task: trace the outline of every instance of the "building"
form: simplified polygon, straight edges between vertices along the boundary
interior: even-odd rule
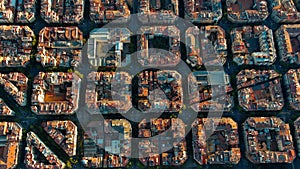
[[[81,31],[80,31],[78,27],[46,27],[41,30],[39,34],[38,53],[36,57],[36,61],[41,63],[44,67],[51,67],[55,66],[60,67],[74,67],[78,65],[81,60],[81,50],[83,46],[83,35]]]
[[[137,90],[138,96],[133,96],[137,101],[138,109],[144,113],[163,112],[163,111],[168,112],[177,112],[181,110],[183,105],[182,77],[177,71],[171,70],[145,70],[137,75],[138,81],[138,88]]]
[[[280,61],[285,62],[288,64],[300,64],[300,24],[296,24],[294,25],[282,25],[275,33],[279,51]]]
[[[292,23],[299,22],[300,20],[300,16],[299,5],[297,9],[297,0],[273,0],[271,4],[272,10],[272,19],[277,22],[280,23]],[[299,0],[298,3],[299,4]],[[296,2],[296,6],[295,4]]]
[[[107,119],[104,121],[96,121],[98,122],[93,121],[88,124],[85,131],[84,142],[84,156],[82,160],[83,165],[88,168],[108,168],[125,167],[129,162],[129,158],[131,155],[131,143],[132,131],[131,124],[127,120],[123,119]]]
[[[44,122],[43,121],[42,126],[44,129],[53,140],[70,156],[74,156],[76,155],[77,141],[77,134],[78,136],[77,126],[71,121],[66,120],[64,121],[50,121]]]
[[[0,28],[0,68],[3,67],[24,67],[29,63],[31,54],[32,53],[33,41],[35,40],[35,36],[33,31],[27,26],[7,26],[1,25]]]
[[[180,51],[180,30],[175,26],[144,26],[138,31],[137,42],[137,51],[141,51],[138,54],[138,62],[143,66],[149,67],[166,66],[176,66],[180,61],[181,54]]]
[[[0,122],[0,168],[2,169],[15,168],[19,161],[18,156],[19,158],[20,152],[20,146],[22,139],[22,128],[18,123],[12,122]]]
[[[36,5],[36,0],[17,0],[17,4],[15,20],[18,22],[23,23],[30,23],[34,22],[36,18],[35,19]],[[13,0],[12,2],[14,2]]]
[[[0,22],[3,23],[12,23],[14,20],[14,13],[16,8],[16,4],[12,3],[15,1],[6,0],[2,0],[0,3],[1,8],[0,13]]]
[[[234,28],[231,32],[232,47],[233,59],[238,65],[248,65],[267,66],[272,65],[275,61],[277,56],[274,42],[272,30],[265,26],[243,26],[245,27]]]
[[[146,167],[161,166],[180,166],[184,164],[188,157],[186,144],[185,137],[185,125],[181,119],[176,118],[166,119],[159,118],[155,119],[151,119],[147,124],[146,118],[139,123],[139,133],[138,137],[145,139],[140,139],[139,146],[139,159],[142,164]],[[165,135],[162,134],[165,133]]]
[[[143,24],[154,23],[156,24],[161,23],[165,23],[170,24],[174,23],[177,18],[179,15],[179,7],[178,9],[179,1],[177,0],[167,0],[169,1],[161,0],[140,0],[139,3],[138,9],[138,13],[139,17],[138,18]]]
[[[192,131],[193,155],[194,159],[197,163],[201,165],[212,164],[238,164],[240,160],[241,156],[241,152],[239,147],[238,124],[230,118],[198,118],[192,125]]]
[[[25,160],[24,162],[27,168],[30,169],[42,168],[57,169],[62,169],[65,167],[65,163],[58,158],[40,139],[34,132],[28,132],[27,134],[25,152]],[[47,162],[47,164],[40,162],[36,160],[40,156],[44,156],[44,158]]]
[[[246,23],[263,22],[269,15],[267,4],[267,0],[226,0],[227,12],[227,16],[230,21],[236,23]]]
[[[34,78],[33,85],[33,89],[31,99],[31,105],[32,103],[31,109],[34,113],[42,115],[48,115],[69,114],[73,114],[78,108],[79,92],[81,80],[77,75],[73,73],[53,72],[43,73],[45,72],[41,72]]]
[[[191,73],[188,77],[188,84],[189,90],[188,88],[189,94],[188,92],[191,107],[194,111],[199,112],[227,111],[230,111],[234,105],[233,96],[233,88],[231,87],[229,75],[225,74],[224,72],[212,71],[209,72],[205,71],[198,71]]]
[[[78,24],[83,20],[84,8],[84,0],[55,0],[51,1],[47,0],[41,0],[41,17],[48,23],[63,23],[74,24]]]
[[[130,15],[130,11],[127,5],[127,1],[125,0],[120,0],[116,1],[110,0],[90,0],[90,19],[96,23],[106,23],[111,21],[118,22],[124,22],[128,20]]]
[[[15,22],[22,23],[30,23],[34,21],[35,21],[36,3],[36,1],[34,0],[19,0],[15,1],[7,0],[2,0],[0,3],[0,23],[11,23]]]
[[[195,23],[206,23],[206,24],[210,23],[215,23],[219,21],[221,19],[222,15],[222,9],[221,0],[209,0],[211,1],[203,0],[184,0],[185,10],[185,18],[190,20]]]
[[[300,110],[300,74],[300,69],[290,69],[284,76],[284,83],[286,87],[286,92],[288,96],[287,99],[289,103],[291,108],[295,110]]]
[[[96,28],[91,32],[87,44],[88,42],[87,56],[89,60],[90,64],[96,67],[118,67],[125,66],[130,60],[129,46],[131,43],[131,33],[129,29],[125,28]]]
[[[1,97],[0,99],[0,116],[11,116],[15,115],[15,112],[9,107],[7,105]]]
[[[281,86],[280,79],[281,81],[280,75],[276,71],[272,70],[263,70],[247,69],[239,72],[236,77],[237,81],[238,97],[239,105],[246,111],[278,111],[282,109],[284,104],[283,96]]]
[[[300,157],[300,150],[299,152],[300,148],[300,117],[298,117],[294,123],[295,132],[294,135],[294,139],[296,140],[296,144],[298,152],[297,156]]]
[[[22,73],[16,72],[12,72],[7,74],[1,74],[0,72],[0,85],[8,95],[12,96],[15,101],[21,106],[25,106],[27,103],[27,92],[28,86],[27,81],[28,83],[28,78]]]
[[[195,27],[191,27],[187,29],[185,42],[186,46],[187,57],[186,62],[193,67],[208,66],[220,66],[224,65],[227,59],[227,46],[225,32],[220,26],[204,26],[200,27],[200,30],[196,25]]]
[[[125,113],[132,107],[131,98],[131,76],[126,72],[93,72],[88,75],[87,79],[86,94],[86,104],[89,109],[90,113],[95,114],[100,114],[98,113],[104,114]]]
[[[246,156],[248,160],[255,164],[266,163],[292,163],[296,156],[296,153],[293,146],[293,142],[290,130],[289,124],[285,124],[280,118],[274,117],[249,117],[243,124],[243,132],[245,141],[246,151]]]

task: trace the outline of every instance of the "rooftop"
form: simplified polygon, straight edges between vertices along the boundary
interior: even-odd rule
[[[283,23],[292,23],[299,22],[300,20],[300,12],[299,8],[295,5],[297,2],[296,0],[273,0],[271,5],[272,7],[272,17],[276,22]],[[299,0],[298,2],[299,3]]]
[[[176,66],[180,61],[181,54],[180,51],[180,30],[175,26],[144,26],[137,32],[140,34],[137,39],[138,51],[142,51],[138,55],[138,61],[141,65],[146,67],[161,66]]]
[[[296,24],[294,25],[288,24],[290,25],[282,25],[276,32],[276,37],[278,45],[280,59],[282,62],[286,62],[288,64],[300,64],[300,24]]]
[[[48,23],[79,23],[83,20],[84,8],[84,0],[50,0],[52,1],[46,0],[41,0],[41,17]]]
[[[50,121],[44,122],[43,121],[42,126],[44,129],[57,144],[70,156],[74,156],[76,155],[77,141],[77,136],[78,132],[77,131],[77,126],[71,121],[66,121],[68,120],[64,121]]]
[[[3,87],[5,92],[11,96],[13,97],[13,98],[19,105],[24,106],[27,104],[27,92],[28,86],[27,81],[28,83],[28,78],[22,73],[16,72],[12,72],[7,74],[1,74],[0,72],[0,86],[2,86]]]
[[[36,57],[36,62],[41,62],[43,66],[48,67],[56,66],[63,67],[74,67],[78,65],[81,59],[80,53],[83,46],[83,35],[81,31],[80,31],[78,27],[46,27],[41,30],[39,34],[38,53]]]
[[[169,112],[175,112],[180,111],[183,105],[182,77],[177,71],[171,70],[161,70],[157,71],[153,70],[145,70],[137,75],[138,81],[138,94],[137,98],[138,104],[138,109],[146,113],[160,112],[164,111]]]
[[[300,116],[299,119],[298,117],[294,123],[294,126],[295,130],[294,137],[295,139],[297,144],[296,144],[298,152],[298,157],[300,157],[300,150],[299,152],[300,148]]]
[[[131,77],[128,73],[124,72],[93,72],[88,75],[87,79],[86,96],[86,104],[89,109],[90,113],[95,114],[100,114],[98,113],[105,114],[125,113],[132,107],[131,100]]]
[[[65,163],[60,160],[40,139],[34,132],[28,132],[27,135],[26,142],[27,144],[25,148],[25,153],[26,151],[25,158],[25,164],[28,169],[45,168],[53,168],[62,169],[65,167]],[[44,158],[47,162],[47,164],[37,160],[42,158],[35,158],[39,155],[44,156]],[[39,152],[39,153],[37,152],[38,150]]]
[[[137,18],[143,23],[156,23],[154,24],[161,23],[171,23],[175,22],[176,19],[179,14],[179,7],[178,9],[179,1],[177,0],[140,0],[139,3],[138,11],[138,15],[141,17]]]
[[[221,19],[222,15],[222,9],[221,0],[209,0],[211,1],[203,0],[184,0],[185,8],[185,18],[189,19],[193,22],[198,23],[213,23],[217,22]]]
[[[187,29],[185,42],[186,44],[187,58],[186,62],[192,66],[192,67],[209,66],[213,66],[224,65],[227,59],[227,45],[226,41],[225,32],[220,26],[204,26],[200,27],[200,30],[196,25],[195,27],[191,27]]]
[[[238,127],[237,123],[230,118],[198,118],[192,125],[193,149],[193,156],[197,163],[201,165],[210,164],[238,164],[241,158],[241,154],[239,146]]]
[[[198,71],[191,73],[188,77],[189,93],[188,93],[191,106],[193,110],[197,112],[218,111],[230,111],[234,104],[233,99],[232,92],[233,90],[230,83],[230,79],[229,75],[228,75],[223,72],[213,71],[209,72],[205,71]]]
[[[125,28],[95,28],[90,34],[87,44],[88,44],[87,51],[88,51],[87,56],[89,60],[90,64],[96,67],[120,67],[126,65],[130,59],[129,52],[129,46],[131,43],[131,33],[129,29]]]
[[[125,0],[120,0],[116,1],[112,0],[90,0],[90,19],[96,23],[104,23],[109,22],[114,20],[114,22],[125,21],[126,22],[130,15],[130,11],[127,5],[127,1]]]
[[[35,38],[34,33],[28,26],[9,26],[1,25],[0,28],[0,67],[24,67],[29,63],[31,54],[32,52],[33,42]]]
[[[227,10],[228,14],[228,18],[231,22],[238,23],[246,23],[261,22],[265,20],[268,16],[269,14],[267,4],[267,0],[226,0]]]
[[[15,112],[11,110],[11,108],[7,106],[3,99],[1,97],[0,99],[0,116],[11,116],[15,115]]]
[[[15,168],[18,163],[19,151],[20,143],[22,140],[22,128],[18,123],[12,122],[0,122],[0,168]]]
[[[82,162],[85,167],[95,168],[106,168],[125,167],[129,162],[129,158],[131,154],[131,141],[132,131],[131,124],[127,120],[123,119],[107,119],[103,122],[102,120],[99,125],[99,121],[91,121],[87,126],[85,131],[84,142],[84,156]]]
[[[149,124],[146,119],[142,120],[139,124],[139,138],[146,138],[144,139],[140,139],[139,146],[139,152],[140,162],[145,166],[179,166],[184,164],[188,157],[187,154],[187,150],[185,138],[185,125],[182,120],[177,118],[167,119],[158,118],[156,119],[151,119]],[[167,135],[161,136],[157,136],[163,133]],[[166,133],[172,133],[173,135],[166,134]],[[152,137],[151,139],[148,137]]]
[[[31,110],[35,113],[42,115],[48,115],[69,114],[73,114],[77,110],[78,106],[79,92],[81,80],[75,73],[53,72],[43,73],[45,72],[41,72],[34,78],[33,85],[33,89],[31,99],[32,107],[31,105]]]
[[[238,65],[252,65],[265,66],[272,65],[275,61],[277,56],[276,54],[276,50],[274,42],[272,30],[265,26],[243,26],[245,27],[234,28],[231,32],[232,47],[233,59]]]
[[[287,100],[289,101],[290,105],[291,108],[295,110],[300,110],[300,74],[300,69],[290,69],[284,76],[284,83],[287,89],[286,94],[287,92],[288,97]]]
[[[22,23],[30,23],[35,21],[36,20],[35,16],[36,8],[36,0],[17,0],[17,5],[16,10],[17,10],[15,18],[16,21]],[[14,2],[13,0],[12,2]]]
[[[1,10],[0,15],[1,13],[0,18],[0,22],[3,23],[12,23],[14,20],[14,13],[16,8],[16,4],[12,2],[15,2],[13,1],[7,0],[3,0],[1,1],[0,2]]]
[[[292,163],[296,156],[296,153],[293,146],[293,142],[290,130],[289,124],[285,124],[280,118],[274,117],[249,117],[243,124],[244,135],[245,139],[246,149],[246,156],[251,162],[256,164],[263,163]]]
[[[280,75],[276,71],[272,70],[263,70],[247,69],[239,72],[237,76],[238,97],[239,103],[242,108],[247,111],[261,111],[266,110],[271,111],[282,110],[284,103],[283,97],[280,80]]]

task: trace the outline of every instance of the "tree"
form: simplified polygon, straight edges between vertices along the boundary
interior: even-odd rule
[[[70,160],[68,160],[66,164],[66,165],[65,169],[72,169],[72,165]]]
[[[71,67],[69,70],[68,68],[68,73],[73,73],[73,69]]]

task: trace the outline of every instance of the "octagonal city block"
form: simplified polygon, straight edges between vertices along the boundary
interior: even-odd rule
[[[36,61],[41,63],[45,67],[74,67],[78,65],[81,60],[81,50],[83,46],[83,34],[78,27],[72,27],[46,27],[41,30],[39,34],[38,53],[36,57]]]
[[[243,132],[245,140],[246,152],[246,156],[248,160],[255,164],[266,163],[292,163],[296,156],[296,153],[293,146],[293,142],[290,130],[289,124],[285,124],[280,118],[274,117],[249,117],[243,124]]]
[[[281,83],[280,81],[281,77],[276,71],[272,70],[264,70],[246,69],[239,72],[236,77],[237,79],[238,98],[239,104],[244,110],[249,111],[277,111],[282,109],[284,104],[283,96],[282,92]]]
[[[197,163],[201,165],[210,164],[238,164],[241,158],[241,152],[239,147],[238,126],[234,120],[230,118],[198,118],[192,125],[193,150],[193,156]]]
[[[68,114],[72,114],[76,111],[78,107],[79,93],[79,88],[81,80],[77,75],[73,73],[55,72],[49,72],[47,73],[41,72],[34,78],[33,85],[33,89],[31,99],[31,110],[35,113],[43,115],[51,115]]]
[[[15,25],[7,26],[1,25],[0,28],[0,67],[24,67],[29,63],[31,54],[32,54],[32,49],[34,44],[35,38],[34,32],[27,26],[13,26]]]
[[[95,121],[91,121],[86,127],[84,138],[84,154],[82,159],[82,163],[85,167],[94,168],[108,168],[125,167],[129,162],[131,154],[131,148],[132,150],[131,143],[132,131],[131,124],[127,120],[123,119],[107,119],[105,120]]]

